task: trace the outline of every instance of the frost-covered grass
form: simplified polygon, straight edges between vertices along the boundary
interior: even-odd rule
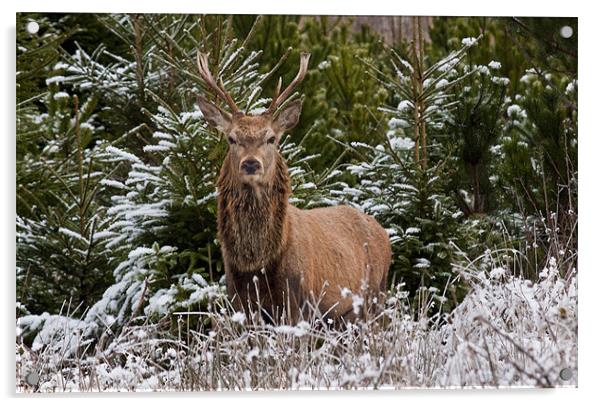
[[[417,310],[411,310],[402,284],[390,291],[383,308],[357,322],[335,327],[327,319],[312,318],[293,325],[267,325],[258,317],[248,317],[234,311],[223,298],[213,303],[212,311],[195,314],[173,314],[157,323],[130,324],[113,335],[109,329],[98,339],[85,339],[84,326],[67,317],[49,316],[40,331],[30,348],[17,339],[17,390],[22,392],[146,390],[165,390],[169,391],[326,388],[330,389],[436,387],[576,386],[577,380],[577,281],[575,272],[562,277],[555,262],[551,257],[536,283],[513,276],[510,270],[487,261],[486,254],[483,264],[459,271],[460,276],[468,280],[472,288],[467,297],[449,315],[438,311],[442,298],[435,291],[423,290],[423,305]],[[35,389],[25,384],[25,376],[33,370],[40,376],[40,383]],[[206,326],[202,330],[187,328],[191,319],[199,316]],[[560,370],[571,368],[574,377],[567,381],[560,380]],[[172,334],[166,333],[171,322]]]

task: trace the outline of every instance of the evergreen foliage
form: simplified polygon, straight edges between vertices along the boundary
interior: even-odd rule
[[[403,280],[411,291],[416,291],[421,287],[430,287],[442,293],[455,281],[451,266],[457,256],[455,251],[464,245],[465,237],[460,234],[460,219],[463,215],[445,189],[449,181],[445,174],[449,169],[450,156],[444,156],[445,151],[442,139],[451,136],[445,132],[449,125],[462,125],[455,122],[453,112],[459,102],[457,98],[451,99],[452,89],[463,84],[475,71],[472,66],[461,63],[469,49],[477,44],[475,38],[467,38],[464,46],[431,65],[427,66],[422,50],[413,46],[409,53],[413,58],[411,63],[392,50],[392,73],[384,73],[368,63],[368,68],[378,76],[396,96],[396,108],[383,108],[384,112],[390,115],[389,130],[376,147],[361,143],[352,144],[359,154],[361,163],[347,166],[347,170],[357,177],[357,184],[351,186],[342,182],[341,189],[333,192],[372,214],[389,229],[394,249],[394,261],[391,271],[393,279]],[[431,161],[436,160],[437,164],[429,165],[429,156]]]
[[[17,128],[17,141],[20,146],[17,152],[17,298],[32,311],[59,311],[64,301],[71,300],[84,308],[90,306],[110,282],[109,254],[101,241],[110,223],[105,210],[110,196],[101,183],[112,171],[98,162],[98,149],[93,141],[98,129],[95,112],[96,100],[91,97],[80,106],[78,97],[59,90],[59,84],[50,78],[48,91],[43,99],[46,112],[42,113],[32,104],[18,111]]]

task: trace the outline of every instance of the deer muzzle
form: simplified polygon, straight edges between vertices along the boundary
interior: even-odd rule
[[[260,161],[254,158],[246,158],[241,162],[240,169],[241,173],[245,174],[246,175],[256,175],[261,173],[262,171],[262,165]]]

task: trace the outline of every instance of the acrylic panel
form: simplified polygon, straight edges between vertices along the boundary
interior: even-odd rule
[[[577,385],[577,45],[577,18],[126,14],[17,13],[16,254],[16,391],[21,392],[175,391],[553,387]]]

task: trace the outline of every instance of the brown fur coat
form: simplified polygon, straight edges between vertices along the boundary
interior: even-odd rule
[[[362,280],[366,280],[368,291],[374,294],[385,291],[388,271],[391,259],[391,248],[387,233],[373,218],[353,208],[345,206],[301,210],[288,203],[290,190],[287,166],[279,154],[276,163],[276,170],[271,182],[263,187],[256,189],[242,183],[231,173],[230,165],[223,165],[218,183],[218,230],[224,262],[228,292],[239,310],[257,310],[259,303],[267,319],[277,319],[287,307],[293,322],[300,316],[300,310],[306,301],[315,301],[322,294],[319,304],[320,311],[330,318],[353,318],[351,296],[341,296],[341,289],[346,288],[355,293],[360,293]]]

